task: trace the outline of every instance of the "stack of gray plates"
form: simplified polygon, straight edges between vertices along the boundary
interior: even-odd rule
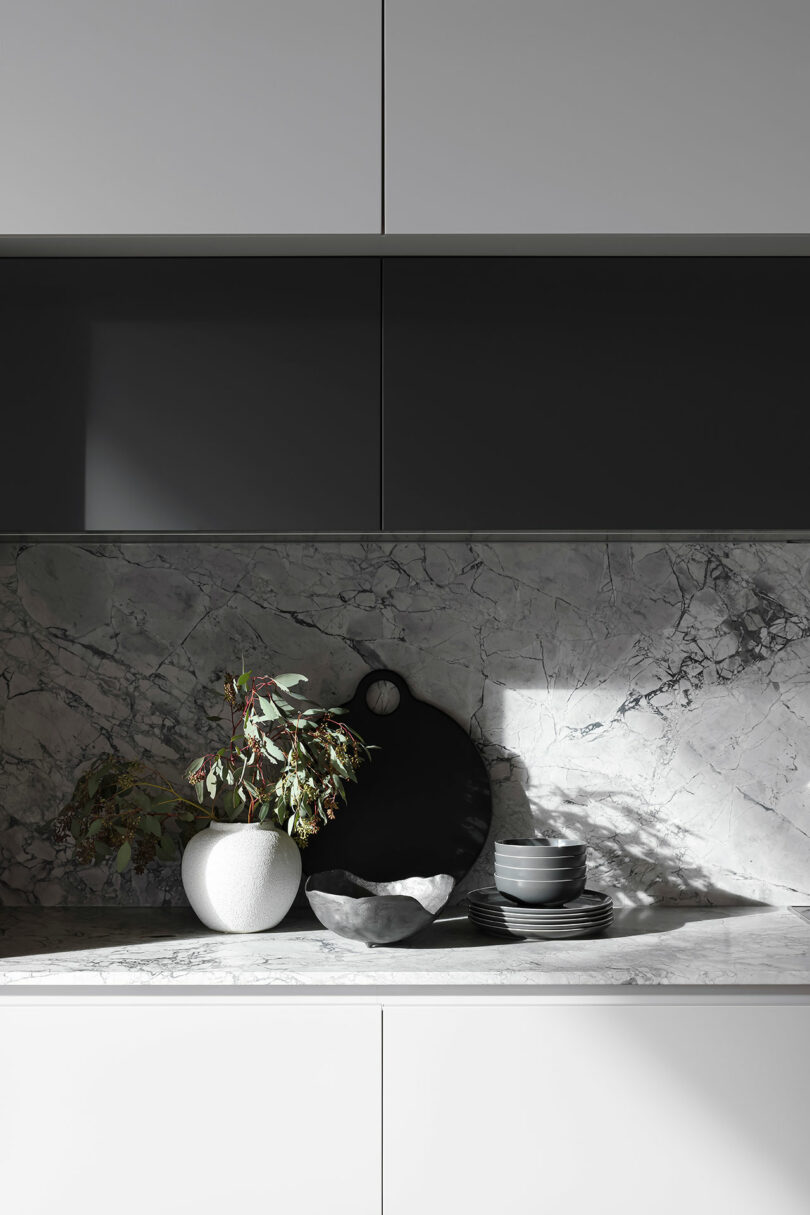
[[[536,939],[565,939],[592,935],[603,931],[613,923],[613,900],[606,894],[585,890],[582,894],[561,906],[549,907],[528,906],[514,901],[493,887],[475,890],[468,897],[468,914],[472,922],[483,931],[503,938]]]

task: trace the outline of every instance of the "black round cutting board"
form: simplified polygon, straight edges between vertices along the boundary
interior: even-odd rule
[[[403,677],[386,669],[367,674],[360,682],[352,699],[346,704],[348,725],[359,733],[366,743],[380,746],[358,770],[358,784],[347,783],[347,804],[341,805],[334,821],[327,823],[302,851],[303,870],[308,874],[343,868],[367,880],[382,881],[447,873],[459,880],[467,873],[483,848],[491,820],[491,794],[487,772],[476,748],[466,731],[439,709],[413,697]],[[396,685],[400,704],[391,712],[383,715],[369,708],[366,697],[370,687],[383,681]]]

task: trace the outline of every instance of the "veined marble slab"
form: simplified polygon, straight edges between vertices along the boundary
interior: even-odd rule
[[[144,757],[178,776],[189,759],[221,741],[204,715],[217,704],[219,678],[243,656],[253,670],[305,670],[315,698],[346,700],[369,667],[391,667],[403,673],[416,695],[439,706],[467,728],[483,753],[493,787],[493,835],[566,834],[585,839],[591,847],[589,884],[609,890],[618,904],[786,904],[810,901],[810,544],[769,542],[598,543],[478,542],[99,543],[4,544],[0,553],[0,905],[183,905],[177,866],[153,867],[142,877],[76,865],[66,848],[55,846],[48,829],[84,764],[103,750]],[[489,846],[461,890],[491,883]]]
[[[252,936],[209,933],[188,911],[171,909],[7,909],[0,911],[0,986],[237,986],[244,987],[503,986],[532,988],[551,986],[763,985],[800,986],[810,985],[810,927],[787,909],[652,908],[618,910],[614,926],[602,937],[570,941],[503,942],[477,931],[460,908],[446,915],[412,941],[396,947],[371,948],[332,935],[308,916],[289,917],[278,929]]]

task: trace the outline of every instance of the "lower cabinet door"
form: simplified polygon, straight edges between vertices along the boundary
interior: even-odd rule
[[[89,1004],[73,999],[52,1003],[6,999],[0,1005],[0,1207],[11,1215],[208,1215],[268,1213],[380,1215],[380,1009],[369,1006],[254,1005],[177,1001],[158,1004],[110,996]]]
[[[810,1060],[810,1005],[701,1004],[614,1007],[602,1005],[386,1008],[384,1015],[384,1215],[515,1212],[569,1215],[721,1215],[806,1215],[810,1207],[810,1154],[806,1147]]]

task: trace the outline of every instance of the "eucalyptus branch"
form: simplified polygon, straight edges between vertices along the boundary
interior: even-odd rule
[[[179,792],[171,781],[143,763],[107,754],[96,759],[79,779],[70,800],[53,827],[57,840],[73,839],[77,858],[83,863],[100,862],[115,853],[119,872],[131,864],[140,873],[152,859],[174,860],[190,837],[213,821],[246,821],[284,828],[301,846],[335,816],[340,801],[346,802],[345,782],[356,782],[356,771],[373,750],[339,718],[345,710],[315,706],[296,690],[308,681],[303,675],[255,676],[243,670],[239,678],[225,674],[224,697],[230,712],[230,733],[225,745],[198,758],[187,767],[185,776],[197,796],[195,801]],[[223,717],[206,714],[211,721],[221,722]]]

